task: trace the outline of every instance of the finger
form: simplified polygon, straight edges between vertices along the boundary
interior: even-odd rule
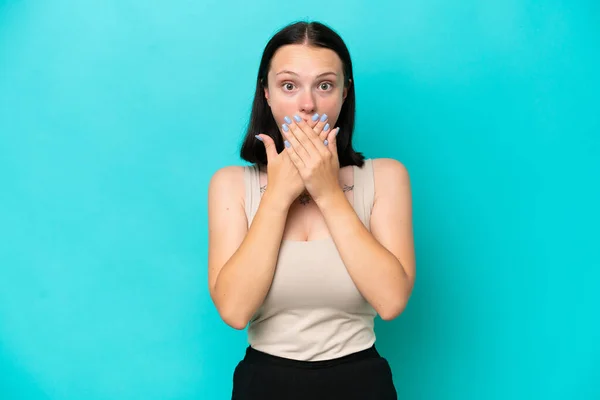
[[[285,138],[291,145],[299,156],[307,163],[311,158],[310,152],[316,151],[309,138],[307,138],[305,133],[294,123],[290,122],[289,124],[285,123],[282,126],[283,134]],[[287,117],[285,117],[286,121],[292,121]]]
[[[292,124],[290,125],[295,125],[301,130],[305,133],[306,137],[309,138],[316,137],[317,135],[312,127],[303,119],[297,115],[296,114],[293,118]]]
[[[307,123],[308,123],[309,126],[314,129],[319,122],[321,116],[317,113],[315,113]]]
[[[327,114],[323,114],[317,119],[317,123],[314,127],[313,130],[315,133],[320,139],[322,142],[326,137],[328,135],[322,135],[323,131],[328,124],[328,116]]]
[[[306,150],[310,159],[322,158],[331,155],[330,151],[328,151],[326,141],[327,132],[325,133],[323,138],[314,131],[310,132],[310,127],[307,122],[306,122],[297,116],[294,116],[295,123],[290,124],[290,129],[300,143]],[[327,121],[328,116],[325,114],[319,118],[317,125],[322,124],[324,129],[326,125],[328,131],[329,127]],[[299,129],[293,129],[295,124]],[[304,155],[300,152],[298,152],[301,157]],[[305,158],[305,163],[309,160]]]
[[[273,140],[270,136],[263,134],[259,134],[255,136],[258,140],[264,143],[266,153],[267,157],[267,161],[271,161],[273,159],[278,155],[276,147]]]
[[[318,147],[319,142],[323,142],[319,139],[319,137],[311,127],[303,119],[296,115],[294,116],[294,120],[290,125],[290,129],[298,141],[299,141],[309,154],[316,154],[315,151],[318,151]]]
[[[337,151],[337,136],[339,132],[340,128],[338,127],[337,127],[330,132],[326,140],[325,140],[327,148],[331,151],[332,155],[337,159],[338,154]]]
[[[285,140],[287,141],[284,142],[285,148],[284,152],[288,155],[293,164],[295,165],[298,170],[300,170],[305,167],[305,164],[301,157],[299,156],[294,148],[289,141]]]
[[[327,142],[326,138],[329,132],[330,126],[327,114],[320,115],[316,112],[307,123],[319,137],[321,141]]]
[[[318,114],[314,114],[310,121],[306,123],[309,127],[314,124],[313,131],[316,135],[316,139],[313,135],[308,135],[316,149],[321,155],[325,155],[327,151],[326,147],[328,142],[327,137],[329,133],[330,126],[327,114],[320,115]],[[304,120],[296,124],[301,127],[304,122]]]
[[[327,137],[329,136],[330,132],[330,124],[326,122],[322,130],[319,135],[319,138],[324,141],[325,146],[327,146]]]

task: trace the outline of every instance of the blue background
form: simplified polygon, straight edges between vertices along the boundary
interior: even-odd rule
[[[600,6],[598,1],[438,1],[307,1],[300,3],[223,1],[57,0],[44,2],[0,0],[0,399],[74,399],[229,399],[232,373],[246,346],[245,333],[228,328],[218,317],[207,291],[207,186],[215,169],[239,163],[238,150],[249,112],[259,60],[266,41],[278,28],[298,19],[321,20],[338,30],[349,46],[354,61],[357,96],[356,148],[368,157],[394,157],[406,164],[412,176],[418,280],[407,310],[394,322],[377,321],[378,347],[391,363],[401,399],[600,399],[599,236],[600,72]]]

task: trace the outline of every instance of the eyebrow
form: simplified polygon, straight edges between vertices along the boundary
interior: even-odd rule
[[[298,74],[292,71],[288,70],[283,70],[279,72],[275,75],[285,74],[289,74],[293,75],[298,76]],[[320,74],[315,78],[320,78],[320,77],[328,75],[332,75],[337,76],[337,73],[336,73],[332,71],[328,71]]]

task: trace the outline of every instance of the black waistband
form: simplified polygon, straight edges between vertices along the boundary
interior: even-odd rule
[[[247,347],[244,361],[253,364],[259,364],[276,365],[297,368],[303,368],[314,369],[334,366],[347,363],[360,361],[375,358],[381,358],[381,357],[374,345],[367,349],[334,359],[314,361],[304,361],[285,358],[265,353],[257,350],[249,346]]]

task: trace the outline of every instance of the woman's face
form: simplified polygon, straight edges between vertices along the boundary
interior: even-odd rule
[[[316,112],[320,115],[327,114],[331,128],[335,127],[343,102],[347,94],[347,90],[344,86],[344,79],[341,60],[333,50],[305,45],[286,45],[277,50],[271,61],[271,67],[268,73],[268,85],[265,89],[265,95],[274,117],[280,128],[286,116],[292,118],[295,114],[308,121],[309,121]]]

